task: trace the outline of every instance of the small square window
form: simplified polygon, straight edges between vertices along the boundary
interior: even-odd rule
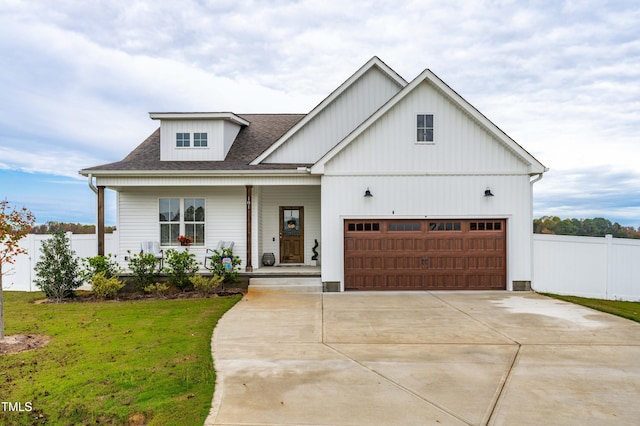
[[[194,147],[207,147],[208,145],[208,134],[206,133],[194,133]]]
[[[189,147],[190,145],[190,134],[188,133],[176,133],[176,147]]]
[[[417,125],[416,142],[434,142],[434,114],[417,114]]]

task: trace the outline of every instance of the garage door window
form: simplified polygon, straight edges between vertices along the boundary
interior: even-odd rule
[[[492,222],[486,221],[488,222],[470,222],[470,231],[501,231],[501,222]]]
[[[358,232],[362,231],[363,232],[380,231],[380,224],[377,222],[364,222],[362,223],[349,223],[347,226],[347,230],[351,232]]]
[[[461,229],[461,222],[431,222],[429,226],[430,231],[460,231]]]
[[[420,231],[421,229],[420,223],[416,222],[412,223],[389,223],[388,226],[388,230],[391,231],[399,231],[403,232],[412,231]]]

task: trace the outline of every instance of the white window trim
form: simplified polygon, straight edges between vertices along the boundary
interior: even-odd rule
[[[176,132],[175,139],[174,148],[178,150],[205,150],[209,149],[211,145],[208,131],[201,131],[199,132]],[[207,135],[207,146],[195,146],[195,133],[203,134],[203,133]],[[189,146],[177,146],[177,134],[189,134]]]
[[[437,115],[433,112],[424,111],[426,112],[415,112],[412,118],[413,122],[412,123],[413,139],[414,144],[419,145],[435,145],[438,139],[438,130],[439,128],[437,119]],[[420,115],[433,115],[433,141],[417,141],[417,117]]]
[[[158,240],[161,246],[167,248],[178,247],[182,246],[179,243],[175,244],[162,244],[161,225],[164,224],[175,224],[179,222],[175,221],[160,221],[160,199],[178,199],[179,201],[180,214],[179,229],[179,235],[186,235],[186,224],[197,224],[201,223],[204,224],[204,241],[202,245],[197,245],[193,244],[189,247],[195,247],[199,248],[206,247],[207,239],[206,240],[207,230],[207,202],[206,197],[200,196],[162,196],[157,198],[156,203],[157,212],[156,217],[158,220]],[[200,222],[191,221],[187,222],[185,220],[185,214],[184,203],[185,199],[201,199],[203,200],[205,215],[204,221]]]

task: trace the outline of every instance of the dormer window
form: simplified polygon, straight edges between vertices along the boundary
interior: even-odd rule
[[[207,138],[207,133],[194,133],[194,147],[207,147],[207,142],[208,136]]]
[[[417,114],[417,137],[416,141],[419,143],[434,142],[434,114]]]
[[[190,133],[176,133],[176,147],[189,147],[190,145]]]

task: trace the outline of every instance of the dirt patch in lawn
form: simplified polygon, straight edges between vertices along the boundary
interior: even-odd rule
[[[4,339],[0,340],[0,355],[20,353],[21,352],[38,349],[47,345],[51,338],[45,335],[31,334],[20,334],[16,335],[7,335]]]

